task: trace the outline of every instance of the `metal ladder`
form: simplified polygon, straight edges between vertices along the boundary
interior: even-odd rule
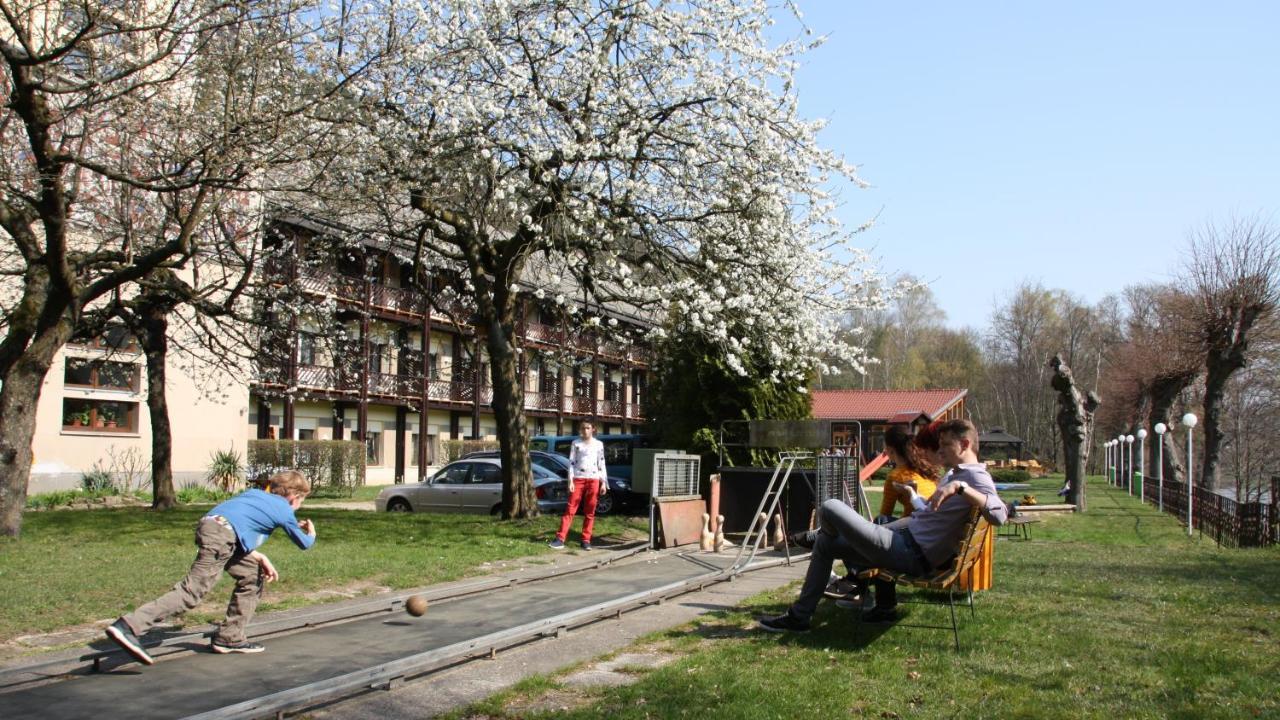
[[[753,561],[760,546],[768,540],[763,536],[767,531],[768,522],[776,513],[782,493],[797,462],[814,457],[812,452],[789,451],[780,453],[778,464],[763,495],[732,566],[725,571],[734,576]],[[785,546],[788,563],[790,559],[790,547],[788,542]]]

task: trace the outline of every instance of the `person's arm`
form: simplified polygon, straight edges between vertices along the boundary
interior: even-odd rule
[[[891,474],[885,481],[883,491],[882,501],[878,515],[887,516],[892,516],[895,507],[898,501],[897,490],[895,486],[895,482]]]
[[[576,441],[570,444],[569,464],[567,480],[567,490],[571,495],[574,489],[574,470],[578,455],[578,444]]]
[[[256,550],[246,555],[246,558],[254,561],[258,563],[260,568],[260,573],[267,582],[273,582],[279,579],[279,575],[273,564],[266,555]]]
[[[986,519],[994,525],[1002,525],[1007,518],[1007,508],[995,493],[987,493],[972,486],[962,479],[953,481],[941,486],[930,499],[930,507],[935,511],[948,499],[959,494],[970,506],[979,508]]]
[[[598,467],[601,475],[600,484],[600,494],[602,495],[607,493],[609,489],[608,479],[604,447],[602,442],[599,447],[599,452]]]

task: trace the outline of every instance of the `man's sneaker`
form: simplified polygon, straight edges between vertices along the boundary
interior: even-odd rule
[[[242,641],[238,643],[228,643],[215,638],[211,643],[211,648],[214,653],[222,654],[237,653],[246,654],[259,653],[264,651],[265,647],[261,644],[248,641]]]
[[[106,628],[105,632],[108,637],[129,654],[141,663],[148,665],[154,664],[154,660],[146,651],[133,631],[123,619],[117,619],[114,623]]]
[[[565,548],[565,545],[562,539],[556,538],[548,543],[550,548],[558,550],[561,550]]]
[[[845,578],[838,578],[830,583],[823,592],[826,597],[838,599],[858,594],[860,589],[857,583],[851,581]]]
[[[898,618],[897,606],[885,607],[876,606],[862,615],[862,621],[869,623],[890,623],[895,622]]]
[[[590,551],[593,549],[590,542],[583,541],[581,544],[581,549],[585,551]]]
[[[811,531],[804,531],[791,534],[788,538],[789,543],[798,547],[805,549],[813,549],[815,538]]]
[[[758,623],[760,628],[766,631],[775,633],[792,632],[802,633],[810,631],[810,622],[798,619],[789,612],[775,617],[761,619]]]

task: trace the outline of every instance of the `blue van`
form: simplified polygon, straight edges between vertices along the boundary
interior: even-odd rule
[[[632,451],[637,448],[651,448],[651,436],[636,434],[604,434],[595,436],[604,444],[606,467],[610,476],[622,478],[630,481],[632,477]],[[552,452],[565,456],[569,455],[571,444],[580,436],[574,435],[540,435],[530,438],[530,449]]]

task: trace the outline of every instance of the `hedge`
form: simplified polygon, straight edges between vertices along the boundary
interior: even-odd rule
[[[365,485],[365,468],[366,450],[364,442],[341,440],[249,440],[245,474],[255,484],[280,470],[297,469],[311,481],[313,495],[326,496],[351,496],[356,488]]]
[[[500,446],[496,440],[446,440],[441,443],[445,463],[452,462],[467,454],[480,451],[497,450]]]
[[[990,471],[993,481],[999,483],[1025,483],[1030,481],[1032,478],[1030,471],[1019,469],[995,469]]]

